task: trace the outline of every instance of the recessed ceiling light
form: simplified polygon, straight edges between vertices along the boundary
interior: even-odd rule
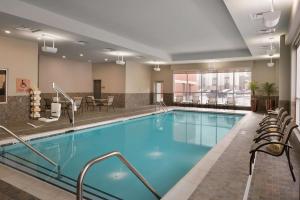
[[[107,61],[110,59],[106,58],[104,60],[105,62],[109,62]]]
[[[80,53],[80,57],[83,57],[83,53]]]
[[[8,30],[3,31],[7,34],[10,34],[12,32]]]
[[[108,52],[115,51],[111,48],[105,48],[101,51],[106,52]]]
[[[64,55],[61,57],[64,59],[67,57]]]
[[[89,42],[85,41],[77,41],[76,43],[80,45],[84,46]]]

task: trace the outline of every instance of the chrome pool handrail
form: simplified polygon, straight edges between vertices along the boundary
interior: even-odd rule
[[[59,87],[58,86],[58,85],[53,82],[52,84],[52,88],[56,91],[57,96],[57,98],[59,93],[63,95],[65,99],[66,99],[71,103],[72,117],[72,121],[71,121],[73,128],[75,124],[75,106],[76,106],[73,99],[68,95]]]
[[[58,172],[57,173],[59,178],[60,174],[60,166],[56,163],[43,154],[37,150],[31,145],[26,142],[26,141],[21,138],[5,127],[1,125],[0,124],[0,129],[2,129],[16,139],[23,144],[33,152],[37,155],[44,159],[44,160],[48,161],[48,162],[56,167]]]
[[[161,199],[160,195],[156,192],[154,188],[150,185],[142,175],[129,163],[121,153],[117,151],[112,151],[114,152],[111,152],[104,154],[101,156],[91,160],[86,164],[80,173],[77,180],[77,200],[82,200],[83,198],[83,188],[82,190],[83,185],[83,181],[84,177],[89,169],[95,164],[102,161],[115,156],[125,164],[130,171],[141,181],[144,185],[157,199]]]

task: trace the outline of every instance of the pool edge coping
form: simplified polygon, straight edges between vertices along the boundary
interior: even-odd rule
[[[174,200],[178,199],[183,200],[189,198],[197,187],[199,185],[221,155],[226,149],[235,137],[236,136],[241,125],[240,125],[251,112],[242,110],[215,109],[211,108],[197,108],[175,107],[168,107],[168,111],[174,111],[179,110],[183,111],[206,112],[226,114],[241,114],[245,116],[237,123],[236,123],[226,136],[216,145],[198,162],[193,166],[193,168],[178,181],[162,198],[162,200]],[[64,134],[68,134],[70,130],[78,131],[103,125],[106,125],[128,120],[135,119],[156,114],[163,113],[163,111],[157,111],[141,114],[125,117],[119,117],[115,119],[83,125],[77,126],[76,127],[59,129],[52,131],[48,131],[36,134],[29,135],[21,137],[27,141],[29,140],[40,139],[57,135]],[[19,172],[16,175],[20,177],[12,177],[13,179],[17,178],[21,179],[23,174],[23,178],[27,178],[31,179],[30,182],[35,182],[35,184],[50,185],[44,189],[49,191],[49,186],[52,190],[56,190],[52,187],[56,187],[43,181],[37,179],[29,175],[2,164],[0,166],[4,166],[9,172],[5,173]],[[25,187],[19,186],[12,184],[14,186],[28,193],[40,198],[34,189],[30,187]],[[17,141],[14,139],[5,139],[0,141],[0,146],[14,143]],[[58,187],[57,186],[58,193],[67,193],[73,196],[73,194]],[[10,182],[0,177],[0,179],[11,184]]]

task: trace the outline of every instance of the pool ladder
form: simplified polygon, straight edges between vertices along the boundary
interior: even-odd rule
[[[155,191],[155,190],[146,180],[129,162],[121,153],[117,151],[113,151],[105,154],[101,156],[91,160],[86,164],[80,173],[77,180],[77,200],[82,200],[83,198],[83,183],[84,177],[89,169],[95,164],[105,160],[112,157],[116,157],[120,160],[122,161],[122,162],[144,185],[157,199],[161,199],[160,195]]]
[[[6,132],[14,138],[23,144],[34,153],[48,162],[52,165],[56,167],[57,169],[57,176],[59,179],[60,175],[60,166],[56,163],[43,154],[37,150],[31,145],[26,142],[26,141],[21,138],[5,127],[0,125],[0,129],[4,130]],[[3,150],[1,153],[3,154]]]
[[[159,108],[160,110],[161,108],[164,112],[168,112],[168,109],[166,105],[163,101],[157,101],[156,104]]]

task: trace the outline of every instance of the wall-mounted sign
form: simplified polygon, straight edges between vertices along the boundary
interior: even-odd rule
[[[0,103],[6,103],[7,101],[7,69],[1,69],[0,67]]]
[[[28,79],[23,79],[17,78],[16,81],[16,92],[28,92],[30,90],[31,86],[31,81]]]

